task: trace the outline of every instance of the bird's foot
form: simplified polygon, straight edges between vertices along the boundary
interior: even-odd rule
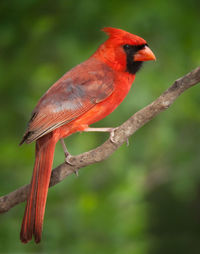
[[[116,128],[108,128],[111,129],[107,131],[110,132],[110,140],[113,144],[117,144],[118,143],[114,140],[115,132],[118,128],[119,127],[114,127]]]
[[[110,141],[115,144],[117,144],[117,143],[114,139],[115,131],[119,128],[117,127],[113,128],[108,128],[111,130],[107,130],[110,132]],[[129,140],[127,137],[126,141],[126,145],[128,148],[129,144]]]
[[[65,162],[71,166],[75,166],[71,163],[70,159],[73,157],[70,153],[65,153]],[[77,169],[73,169],[74,174],[77,176],[79,176],[78,171]]]
[[[70,166],[74,166],[70,161],[70,160],[73,156],[69,153],[67,149],[63,139],[60,140],[64,151],[65,157],[65,163],[69,164]],[[74,172],[76,176],[78,176],[78,172],[76,169],[72,171]]]

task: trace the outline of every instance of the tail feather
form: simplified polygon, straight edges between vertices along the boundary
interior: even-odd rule
[[[26,243],[31,240],[34,234],[36,244],[39,243],[41,239],[42,229],[46,202],[51,173],[52,166],[56,141],[55,140],[52,133],[49,133],[36,141],[36,155],[34,168],[32,178],[31,185],[28,197],[21,229],[20,238],[23,243]]]

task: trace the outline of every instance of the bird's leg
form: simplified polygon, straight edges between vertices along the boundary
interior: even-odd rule
[[[84,129],[84,132],[109,132],[110,134],[110,139],[112,143],[116,144],[116,143],[113,138],[114,138],[114,133],[116,129],[117,131],[118,127],[112,128],[113,127],[101,128],[93,128],[87,127],[89,128]],[[126,145],[129,146],[129,141],[127,137],[126,141]]]
[[[63,138],[61,138],[60,141],[64,151],[65,157],[65,162],[72,166],[73,166],[70,161],[71,156],[72,157],[68,150],[66,146]],[[78,171],[77,170],[73,170],[76,175],[77,177],[78,175]]]
[[[114,128],[108,128],[110,127],[106,128],[93,128],[87,127],[89,128],[84,129],[84,132],[109,132],[110,134],[110,139],[112,143],[116,144],[116,143],[113,138],[114,138],[114,134],[115,130],[117,130],[118,127]]]
[[[66,162],[71,165],[70,161],[69,160],[71,156],[71,155],[68,150],[64,142],[64,140],[62,137],[60,140],[62,147],[64,151],[65,157]]]

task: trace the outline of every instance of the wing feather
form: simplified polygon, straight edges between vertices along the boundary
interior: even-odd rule
[[[20,144],[24,142],[29,143],[54,130],[59,127],[72,121],[79,117],[91,109],[98,103],[104,100],[110,96],[114,90],[114,74],[111,68],[95,59],[91,59],[79,65],[67,73],[50,88],[39,101],[32,114],[30,121],[29,121],[27,130]]]

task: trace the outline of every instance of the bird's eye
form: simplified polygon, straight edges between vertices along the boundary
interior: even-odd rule
[[[128,44],[126,44],[122,47],[126,50],[128,50],[132,47]]]

